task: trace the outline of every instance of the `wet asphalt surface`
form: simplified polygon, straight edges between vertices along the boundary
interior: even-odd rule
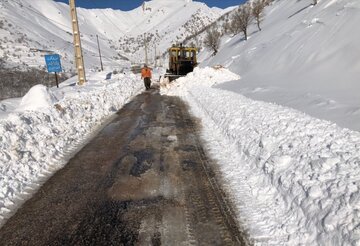
[[[118,112],[116,118],[101,131],[95,138],[70,160],[68,164],[45,183],[34,196],[23,205],[18,211],[0,230],[0,245],[248,245],[244,233],[240,231],[228,200],[215,178],[213,163],[206,155],[202,147],[198,136],[199,128],[197,121],[190,116],[187,108],[181,100],[175,97],[160,96],[157,90],[153,89],[139,95]]]

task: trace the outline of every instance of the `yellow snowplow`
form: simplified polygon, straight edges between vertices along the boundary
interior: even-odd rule
[[[180,44],[179,46],[174,45],[170,48],[168,49],[169,55],[169,68],[164,76],[170,79],[168,80],[173,80],[185,75],[193,71],[194,67],[198,66],[197,65],[197,48],[193,47],[185,47]]]

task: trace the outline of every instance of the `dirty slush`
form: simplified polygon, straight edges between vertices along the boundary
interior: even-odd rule
[[[0,230],[0,241],[2,245],[249,245],[245,235],[239,228],[229,202],[216,180],[210,159],[206,155],[198,138],[199,127],[196,121],[189,114],[187,108],[179,98],[162,96],[154,89],[138,96],[119,111],[115,119],[109,124],[86,146],[70,160],[68,164],[45,183],[39,190]]]

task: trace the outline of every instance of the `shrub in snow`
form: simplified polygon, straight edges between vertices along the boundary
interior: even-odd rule
[[[220,43],[220,39],[221,35],[219,31],[214,27],[210,29],[209,28],[206,32],[206,35],[204,41],[204,43],[205,47],[206,47],[213,50],[213,55],[217,55],[216,54],[218,51]]]

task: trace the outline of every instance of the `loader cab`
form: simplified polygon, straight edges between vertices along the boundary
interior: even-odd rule
[[[197,48],[191,47],[185,47],[181,45],[177,46],[173,45],[168,51],[169,51],[169,67],[168,72],[174,75],[185,75],[193,71],[194,67],[196,67],[197,63]]]

